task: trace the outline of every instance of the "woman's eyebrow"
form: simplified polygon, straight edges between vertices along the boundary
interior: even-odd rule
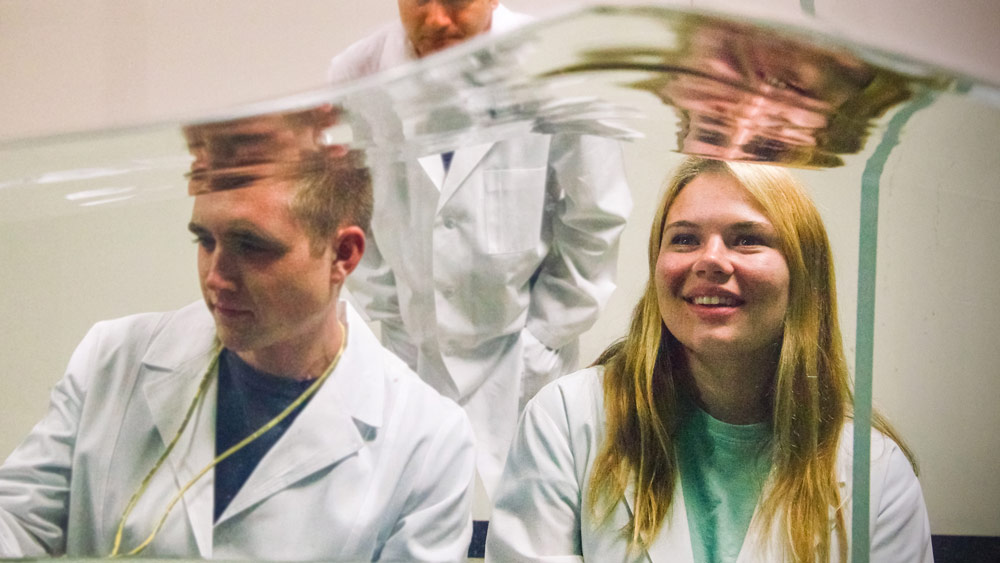
[[[697,228],[698,226],[697,224],[690,221],[684,220],[680,220],[667,224],[664,228],[664,230],[681,227],[686,228]]]
[[[754,229],[772,231],[774,230],[773,226],[769,223],[764,221],[741,221],[730,225],[730,229],[735,230],[752,230]]]

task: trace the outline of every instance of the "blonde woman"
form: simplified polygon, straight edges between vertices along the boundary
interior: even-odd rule
[[[851,390],[839,332],[831,251],[821,217],[804,190],[785,169],[688,158],[672,178],[652,227],[649,248],[649,280],[626,337],[608,348],[594,366],[548,385],[529,405],[521,421],[497,496],[487,543],[487,561],[807,562],[847,561],[851,508]],[[872,439],[871,492],[871,562],[932,561],[928,519],[910,453],[884,420],[876,415]]]

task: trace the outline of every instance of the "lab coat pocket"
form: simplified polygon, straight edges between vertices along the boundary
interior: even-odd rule
[[[529,169],[484,170],[485,203],[486,247],[488,253],[495,254],[521,252],[534,248],[538,243],[541,233],[545,196],[546,169],[542,167]]]

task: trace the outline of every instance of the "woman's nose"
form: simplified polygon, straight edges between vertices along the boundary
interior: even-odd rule
[[[733,272],[733,267],[730,258],[728,249],[721,237],[711,237],[705,243],[699,251],[699,253],[693,265],[694,272],[700,275],[729,277]]]

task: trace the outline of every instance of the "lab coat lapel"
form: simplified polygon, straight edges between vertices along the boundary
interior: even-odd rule
[[[485,143],[471,147],[457,149],[454,154],[448,171],[445,175],[436,212],[440,212],[447,202],[457,190],[466,180],[495,143]]]
[[[438,193],[442,190],[445,177],[445,172],[441,155],[435,154],[419,158],[418,162],[431,182],[432,182]]]
[[[209,347],[202,353],[172,369],[156,367],[157,362],[145,360],[140,368],[140,378],[144,379],[143,393],[156,427],[165,445],[174,439],[192,402],[215,352]],[[217,378],[213,376],[210,383],[195,409],[188,424],[159,472],[172,471],[177,491],[191,480],[215,458],[215,421],[217,386]],[[173,509],[186,511],[200,554],[210,558],[212,551],[213,508],[214,498],[213,480],[210,475],[201,478],[185,494],[182,501]]]
[[[667,515],[656,539],[646,552],[651,563],[694,563],[693,550],[691,544],[689,528],[681,483],[679,475],[676,480],[673,499]],[[634,515],[634,503],[635,495],[634,482],[630,482],[624,493],[631,519]]]
[[[775,552],[775,541],[780,541],[780,535],[777,534],[777,527],[769,537],[767,543],[763,543],[761,538],[759,517],[760,509],[760,504],[758,503],[751,518],[749,526],[735,563],[754,563],[761,560],[761,556],[768,555],[781,552]]]
[[[216,523],[220,524],[268,497],[319,471],[336,464],[355,454],[382,424],[384,392],[380,344],[353,310],[348,325],[348,346],[334,371],[284,434],[259,463]]]

